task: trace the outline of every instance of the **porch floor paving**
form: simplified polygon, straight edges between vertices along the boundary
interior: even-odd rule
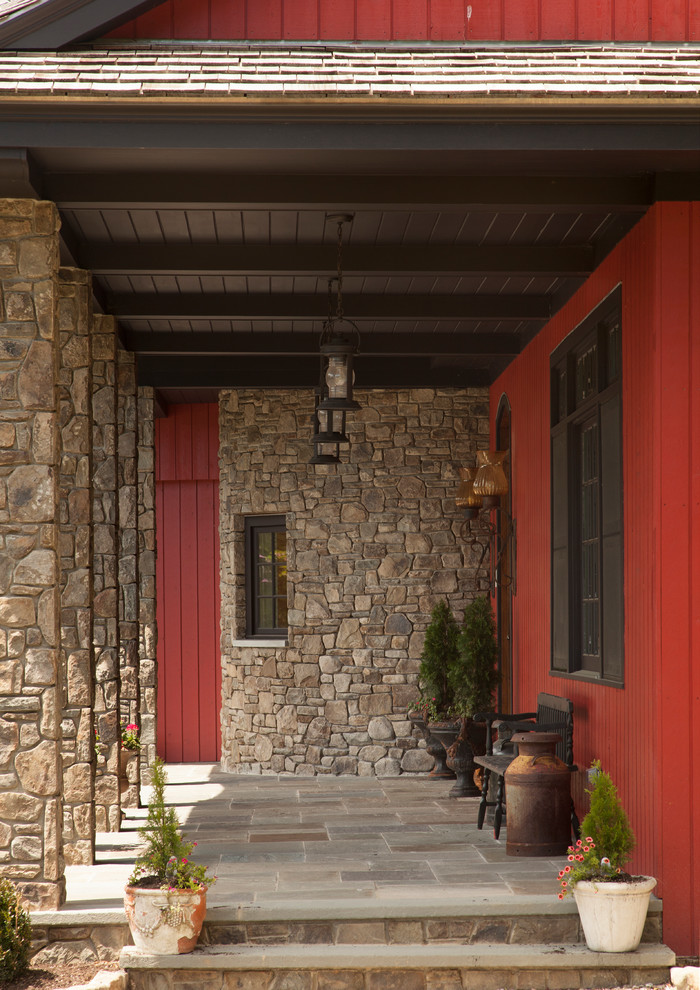
[[[421,775],[382,778],[234,775],[221,772],[217,764],[169,764],[167,798],[175,807],[187,838],[197,842],[194,858],[210,867],[219,879],[208,894],[209,908],[304,906],[330,909],[330,902],[356,903],[358,911],[371,914],[382,906],[477,899],[484,904],[532,902],[532,910],[566,909],[557,899],[557,873],[565,861],[560,859],[506,857],[506,829],[497,842],[490,828],[476,828],[478,798],[452,799],[447,796],[452,783]],[[137,830],[147,813],[144,808],[127,811],[121,832],[97,835],[97,865],[67,867],[67,902],[63,910],[87,911],[121,908],[124,888],[139,841]]]

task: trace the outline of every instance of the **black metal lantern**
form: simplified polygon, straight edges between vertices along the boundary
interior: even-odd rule
[[[335,412],[359,409],[360,405],[352,396],[354,379],[353,360],[359,349],[360,335],[356,324],[345,317],[343,311],[342,234],[343,224],[352,221],[353,214],[328,215],[327,220],[336,222],[338,230],[337,276],[336,281],[337,290],[335,312],[332,312],[332,279],[329,283],[329,314],[322,331],[320,343],[320,353],[326,363],[325,374],[325,393],[318,407],[319,411]],[[336,429],[336,422],[327,426],[333,433]],[[342,429],[344,431],[344,416]]]

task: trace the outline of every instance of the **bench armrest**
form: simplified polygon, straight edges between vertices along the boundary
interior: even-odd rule
[[[479,722],[485,722],[487,727],[486,736],[486,755],[493,755],[493,743],[491,729],[494,722],[499,721],[503,724],[506,719],[524,719],[535,718],[537,713],[502,713],[493,711],[476,713],[473,717],[473,720]],[[523,723],[528,726],[533,723]]]

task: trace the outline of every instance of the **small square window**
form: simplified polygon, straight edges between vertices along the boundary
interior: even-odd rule
[[[287,636],[287,554],[285,516],[259,516],[245,518],[246,597],[247,638],[281,638]]]

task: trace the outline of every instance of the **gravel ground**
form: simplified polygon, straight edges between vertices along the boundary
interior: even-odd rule
[[[103,962],[87,963],[43,965],[36,967],[30,965],[23,975],[9,984],[4,985],[10,990],[57,990],[87,983],[101,970],[115,970],[119,969],[118,963]]]

